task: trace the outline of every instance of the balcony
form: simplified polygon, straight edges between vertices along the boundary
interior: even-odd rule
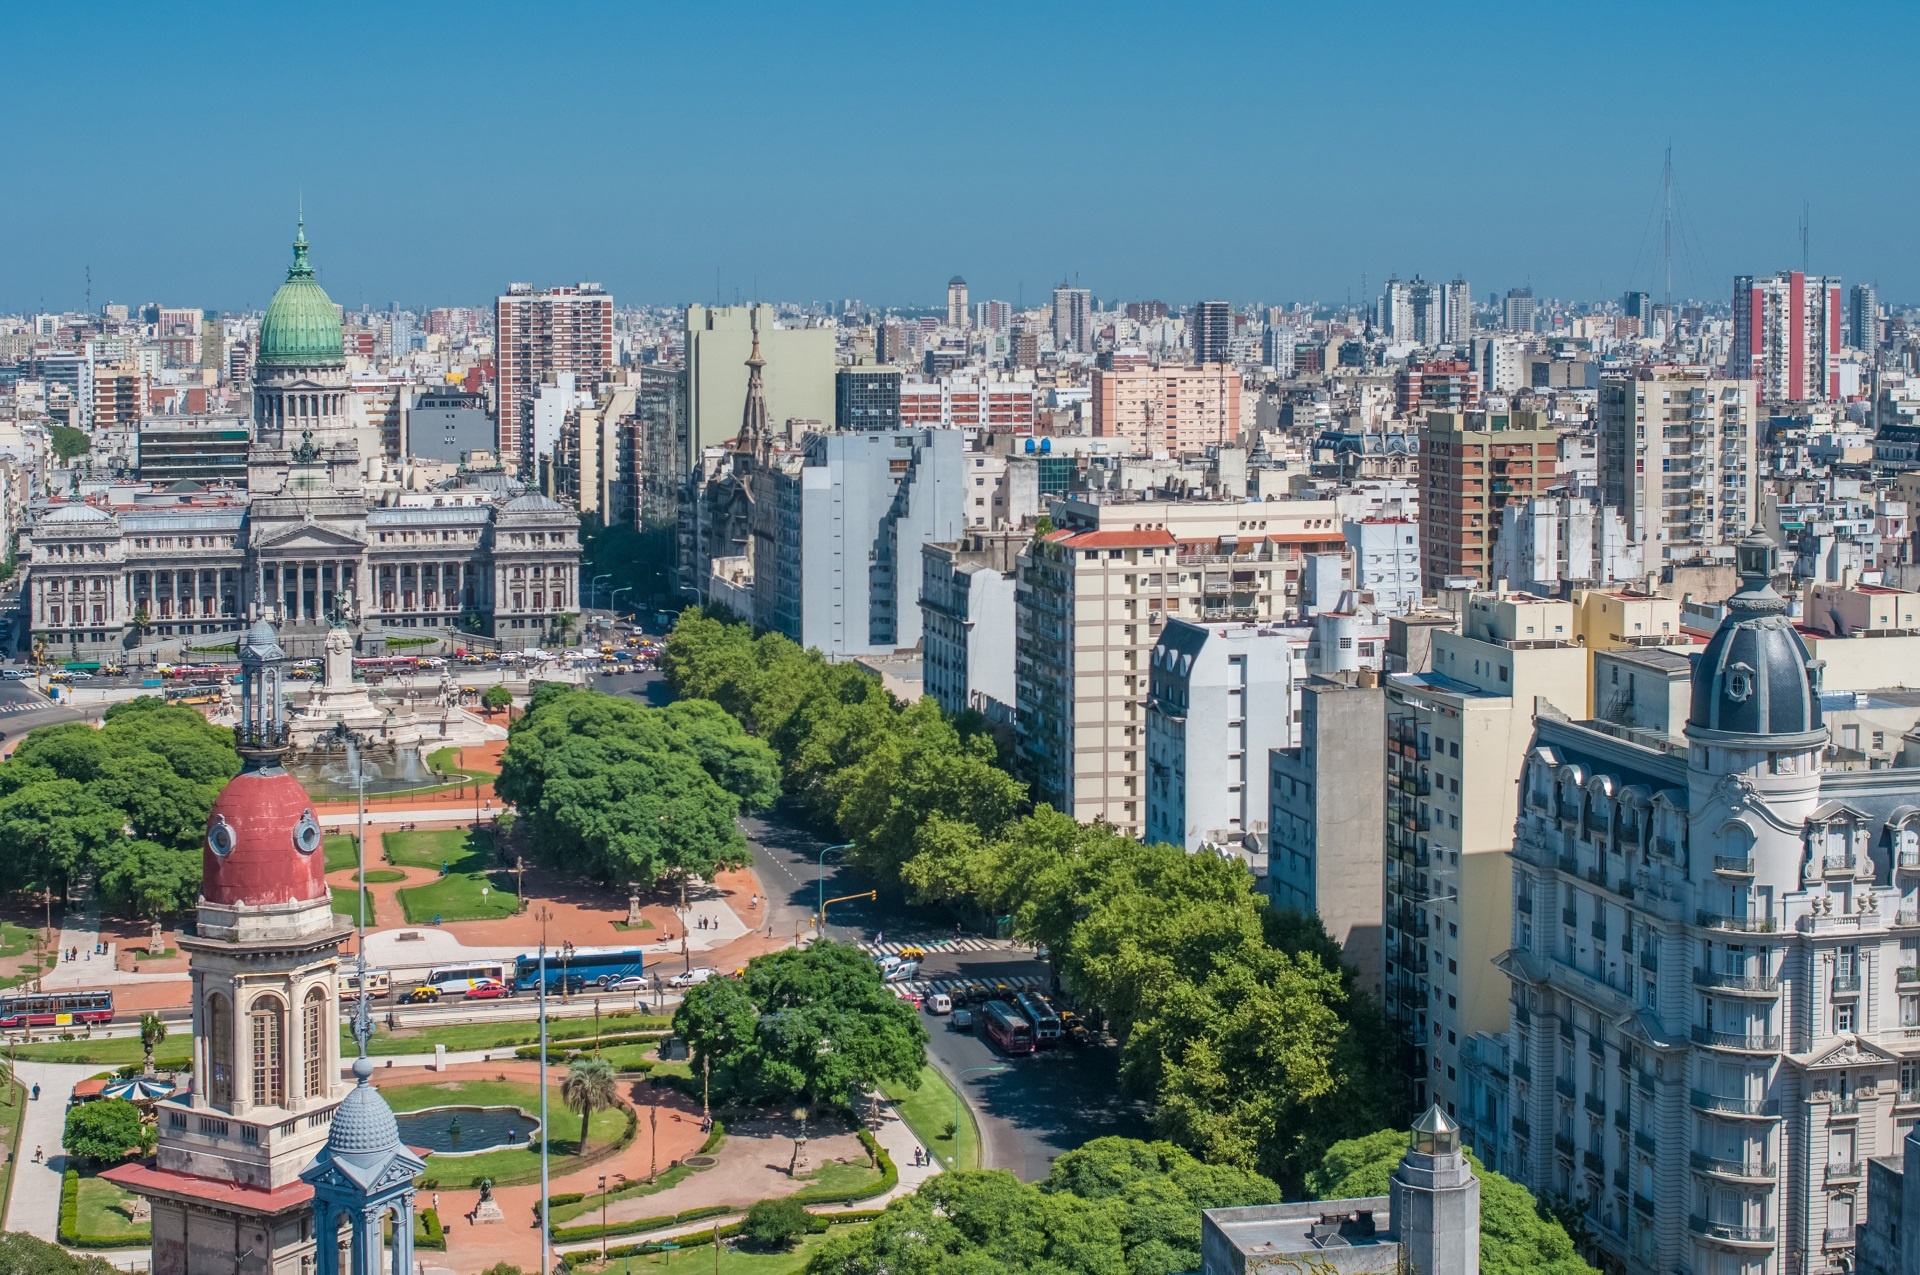
[[[1911,871],[1920,870],[1920,849],[1903,849],[1898,852],[1894,865],[1897,869]]]
[[[1860,1180],[1864,1175],[1864,1163],[1858,1160],[1849,1162],[1829,1162],[1825,1168],[1825,1178],[1828,1183]]]
[[[1689,1218],[1689,1225],[1693,1232],[1712,1241],[1740,1245],[1761,1245],[1771,1247],[1776,1241],[1776,1228],[1769,1226],[1752,1226],[1710,1221],[1696,1215]]]
[[[1697,1110],[1713,1114],[1770,1119],[1779,1118],[1779,1103],[1777,1099],[1721,1096],[1693,1089],[1690,1094],[1690,1105]]]
[[[1562,919],[1564,924],[1571,928],[1577,928],[1578,922],[1578,915],[1577,910],[1571,907],[1562,908]]]
[[[1633,1207],[1638,1211],[1650,1219],[1655,1216],[1655,1207],[1651,1199],[1635,1191],[1633,1195]]]
[[[1776,977],[1745,973],[1724,973],[1706,970],[1696,967],[1693,972],[1693,982],[1695,986],[1738,993],[1748,993],[1766,995],[1778,995],[1781,981]]]
[[[1839,1095],[1828,1093],[1814,1094],[1814,1100],[1826,1100],[1829,1104],[1830,1116],[1857,1116],[1861,1108],[1861,1097],[1858,1091]]]
[[[1563,1135],[1556,1135],[1554,1139],[1554,1146],[1557,1153],[1570,1159],[1575,1155],[1575,1147],[1571,1138]]]
[[[1777,922],[1771,917],[1729,916],[1700,911],[1697,914],[1697,924],[1704,928],[1744,933],[1773,933],[1777,931]]]
[[[1530,1083],[1532,1079],[1531,1065],[1520,1059],[1514,1059],[1510,1065],[1510,1072],[1514,1078]]]
[[[1582,1153],[1581,1160],[1585,1169],[1593,1174],[1605,1176],[1605,1158],[1600,1152],[1589,1150]]]
[[[1584,1096],[1584,1106],[1589,1113],[1604,1118],[1606,1111],[1606,1103],[1604,1097],[1598,1094],[1590,1092]]]
[[[1608,929],[1604,921],[1596,920],[1590,924],[1590,934],[1596,940],[1602,943],[1606,942],[1608,935]]]
[[[1570,1100],[1577,1096],[1575,1082],[1569,1077],[1556,1077],[1555,1084],[1556,1093]]]
[[[1695,1151],[1691,1156],[1691,1167],[1698,1172],[1715,1176],[1746,1181],[1777,1181],[1777,1164],[1768,1162],[1717,1159]]]
[[[1738,857],[1714,856],[1714,871],[1720,874],[1749,877],[1754,875],[1754,863],[1751,857]]]
[[[1824,858],[1822,866],[1825,875],[1853,875],[1855,868],[1855,861],[1851,855],[1831,855]]]
[[[1736,1033],[1717,1031],[1695,1025],[1690,1031],[1693,1042],[1706,1047],[1753,1052],[1779,1052],[1782,1044],[1782,1036],[1778,1034],[1758,1033]]]
[[[1837,996],[1846,995],[1857,995],[1861,989],[1861,976],[1856,973],[1838,973],[1833,976],[1831,990],[1833,995]]]
[[[1515,1116],[1510,1118],[1510,1129],[1517,1136],[1523,1138],[1530,1138],[1530,1126],[1528,1121],[1521,1117]]]
[[[1651,1134],[1643,1129],[1634,1131],[1633,1143],[1637,1149],[1649,1155],[1657,1155],[1657,1143]]]
[[[1920,984],[1920,968],[1912,967],[1902,967],[1897,970],[1896,978],[1899,984],[1904,985]]]
[[[1850,1226],[1842,1228],[1827,1228],[1823,1234],[1823,1248],[1851,1247],[1855,1242],[1855,1228]]]

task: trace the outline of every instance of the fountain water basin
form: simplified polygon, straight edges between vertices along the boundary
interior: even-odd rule
[[[435,1155],[454,1156],[474,1154],[506,1147],[528,1147],[540,1127],[538,1119],[517,1106],[442,1106],[395,1114],[401,1139],[408,1146],[425,1149]]]

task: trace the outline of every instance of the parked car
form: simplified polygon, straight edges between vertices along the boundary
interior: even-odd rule
[[[485,1000],[506,998],[513,995],[513,989],[506,983],[494,979],[474,984],[465,995],[468,1000]]]
[[[668,980],[670,987],[681,988],[702,984],[715,976],[717,971],[710,967],[696,967],[673,976]]]
[[[69,673],[70,680],[77,682],[94,680],[94,675],[86,670],[74,670]]]
[[[973,1029],[974,1018],[972,1010],[962,1009],[955,1009],[948,1020],[949,1029],[954,1031],[969,1032]]]
[[[429,1004],[441,1002],[442,997],[441,990],[435,986],[421,985],[413,988],[400,998],[402,1004]]]
[[[616,980],[610,985],[609,990],[614,991],[635,991],[648,989],[651,985],[649,980],[645,977],[640,975],[629,975]]]
[[[927,1013],[938,1016],[948,1014],[954,1011],[954,1007],[951,997],[944,993],[935,992],[926,998],[924,1007]]]

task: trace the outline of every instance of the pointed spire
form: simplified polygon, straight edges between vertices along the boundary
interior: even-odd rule
[[[764,392],[762,373],[765,363],[760,350],[758,320],[758,307],[751,310],[752,350],[746,363],[749,373],[742,425],[737,442],[739,450],[758,454],[770,441],[771,434],[768,409]]]
[[[296,237],[293,243],[294,261],[288,272],[288,280],[313,277],[313,271],[308,259],[308,242],[304,232],[303,200],[297,219]]]

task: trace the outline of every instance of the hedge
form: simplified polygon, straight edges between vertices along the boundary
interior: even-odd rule
[[[86,1236],[78,1233],[78,1196],[80,1176],[77,1170],[69,1169],[64,1172],[58,1223],[58,1233],[61,1243],[68,1246],[89,1249],[103,1249],[148,1247],[152,1244],[151,1236]]]
[[[424,1235],[416,1235],[416,1247],[434,1250],[444,1251],[447,1246],[446,1234],[436,1209],[430,1207],[420,1212]]]
[[[707,1155],[713,1154],[723,1143],[725,1135],[725,1127],[721,1120],[715,1118],[712,1122],[710,1134],[701,1147],[698,1154]]]
[[[861,1144],[882,1172],[881,1182],[871,1187],[820,1194],[809,1194],[803,1190],[796,1196],[803,1204],[814,1205],[854,1202],[869,1199],[892,1190],[898,1183],[898,1171],[890,1156],[868,1129],[860,1128],[858,1134]]]
[[[609,1224],[603,1230],[598,1223],[570,1227],[556,1226],[551,1229],[551,1238],[556,1242],[569,1242],[642,1233],[659,1228],[733,1213],[740,1210],[730,1206],[717,1205],[698,1207],[673,1214]]]
[[[604,1048],[632,1044],[646,1044],[664,1039],[671,1033],[664,1031],[631,1031],[592,1037],[555,1038],[550,1035],[547,1048],[550,1060],[555,1054],[568,1051],[583,1052],[596,1046]],[[536,1044],[515,1047],[515,1057],[522,1060],[534,1060],[539,1057],[540,1047]]]

